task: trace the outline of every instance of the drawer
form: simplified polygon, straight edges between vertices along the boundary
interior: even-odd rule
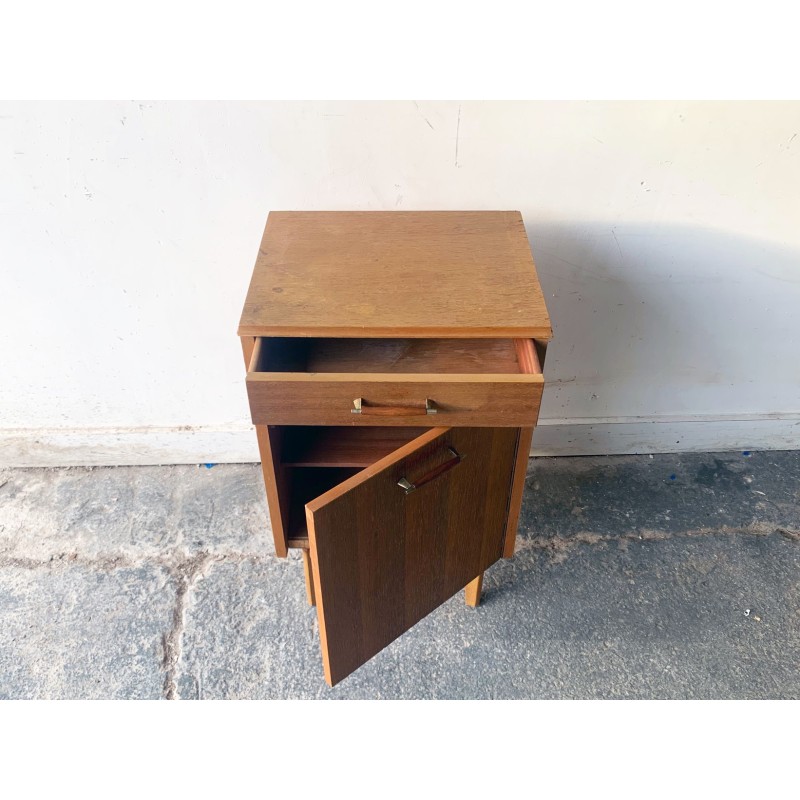
[[[252,419],[256,425],[441,426],[520,427],[536,425],[544,383],[532,339],[391,339],[258,337],[255,344],[246,379]]]

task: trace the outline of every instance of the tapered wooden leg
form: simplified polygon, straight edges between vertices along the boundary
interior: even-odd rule
[[[483,573],[482,573],[465,587],[466,604],[471,607],[476,607],[479,605],[482,589]]]
[[[315,606],[316,604],[313,580],[312,575],[312,567],[309,550],[305,549],[301,549],[303,561],[305,581],[308,605]]]

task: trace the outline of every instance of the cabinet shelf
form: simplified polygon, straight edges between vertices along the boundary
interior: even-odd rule
[[[290,467],[367,467],[424,433],[428,429],[419,427],[356,427],[334,426],[291,426],[283,429],[283,441],[281,455],[281,464]]]

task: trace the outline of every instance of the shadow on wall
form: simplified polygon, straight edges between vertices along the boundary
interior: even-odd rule
[[[770,242],[719,231],[692,227],[579,222],[571,225],[529,225],[527,230],[555,333],[548,357],[542,419],[650,418],[677,416],[774,415],[800,413],[800,253]]]

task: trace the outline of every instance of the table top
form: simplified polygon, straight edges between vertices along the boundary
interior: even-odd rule
[[[308,212],[274,211],[269,214],[238,329],[239,336],[402,337],[525,337],[550,340],[551,326],[520,212],[516,211],[396,211],[392,212],[320,211]]]

